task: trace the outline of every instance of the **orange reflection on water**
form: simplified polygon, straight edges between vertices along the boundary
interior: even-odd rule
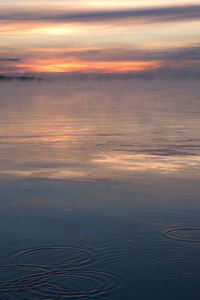
[[[138,154],[115,153],[113,154],[107,154],[101,158],[95,159],[94,163],[102,165],[106,168],[121,171],[128,171],[132,172],[136,171],[139,172],[143,172],[154,171],[164,173],[168,173],[181,171],[182,168],[189,167],[194,167],[200,164],[200,157],[190,156],[186,158],[179,156],[160,156],[156,155]]]
[[[195,84],[186,82],[182,83],[163,82],[159,82],[149,81],[131,81],[127,82],[117,81],[104,82],[86,80],[82,82],[76,81],[29,83],[18,85],[10,83],[1,85],[0,138],[1,145],[0,152],[0,172],[1,176],[36,178],[59,180],[80,180],[84,181],[103,180],[114,180],[123,181],[139,174],[158,174],[183,176],[187,177],[189,173],[196,177],[200,176],[199,141],[199,104],[197,100],[198,90]],[[185,92],[180,98],[180,89]]]

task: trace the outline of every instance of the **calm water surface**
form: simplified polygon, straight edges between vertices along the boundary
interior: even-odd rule
[[[1,240],[0,253],[0,299],[93,299],[118,300],[147,299],[160,300],[199,299],[200,261],[200,207],[199,203],[200,189],[200,89],[198,81],[160,81],[86,81],[14,83],[0,83],[0,236]]]

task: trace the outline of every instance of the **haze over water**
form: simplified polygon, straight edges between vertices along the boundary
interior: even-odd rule
[[[0,227],[1,246],[0,251],[0,299],[105,299],[116,300],[147,299],[162,300],[197,299],[200,271],[200,232],[199,228],[200,162],[200,89],[198,80],[166,80],[114,80],[108,81],[82,80],[62,80],[21,83],[13,82],[1,83],[0,108]]]

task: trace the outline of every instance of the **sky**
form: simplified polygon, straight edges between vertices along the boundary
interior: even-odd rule
[[[200,0],[127,0],[121,1],[115,0],[53,0],[0,0],[0,34],[1,38],[0,49],[0,73],[51,72],[111,73],[144,72],[152,72],[169,69],[176,72],[196,72],[200,65]]]

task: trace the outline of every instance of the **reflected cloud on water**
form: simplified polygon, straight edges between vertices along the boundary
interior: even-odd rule
[[[81,299],[108,299],[113,300],[136,299],[182,299],[190,299],[191,291],[198,293],[200,271],[199,252],[200,140],[200,121],[199,82],[191,81],[134,81],[90,82],[84,81],[59,82],[1,83],[0,110],[0,205],[1,210],[0,227],[0,237],[3,242],[0,251],[0,299],[7,299]]]
[[[179,83],[179,88],[174,82],[159,82],[159,89],[156,82],[135,81],[125,82],[80,82],[76,81],[67,85],[61,82],[51,83],[29,83],[25,86],[17,86],[10,83],[2,84],[0,135],[1,151],[1,165],[0,174],[9,176],[55,179],[100,180],[107,179],[124,181],[135,172],[153,174],[166,174],[170,176],[176,173],[183,176],[193,172],[195,176],[199,176],[199,156],[200,152],[199,127],[199,106],[197,85],[193,82],[187,82]],[[24,93],[16,92],[24,88]]]

